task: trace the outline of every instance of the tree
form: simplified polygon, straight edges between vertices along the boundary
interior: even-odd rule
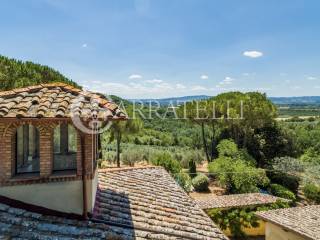
[[[186,104],[186,106],[181,106],[178,110],[180,116],[184,116],[192,122],[198,124],[201,128],[203,147],[209,162],[215,158],[217,153],[216,148],[218,141],[223,138],[232,138],[239,147],[245,148],[249,145],[254,135],[255,130],[261,128],[274,124],[277,113],[276,108],[271,101],[267,99],[266,95],[256,92],[243,93],[239,92],[229,92],[227,93],[223,93],[209,99],[198,102],[194,101]],[[209,139],[211,144],[207,144]]]
[[[214,162],[210,163],[208,167],[210,173],[216,176],[220,184],[225,186],[228,192],[235,193],[241,193],[258,192],[260,186],[266,186],[269,182],[264,169],[256,168],[255,166],[255,162],[249,154],[244,150],[239,150],[236,144],[231,140],[222,140],[217,147],[218,148],[219,156]]]
[[[320,145],[319,143],[312,147],[311,147],[305,151],[305,153],[300,157],[302,161],[306,163],[319,165],[320,163]]]
[[[58,82],[62,82],[80,88],[80,86],[57,71],[47,66],[42,65],[33,63],[28,61],[25,62],[13,59],[8,58],[0,55],[0,90],[9,90],[14,88],[23,87],[45,83]]]
[[[234,142],[233,140],[229,139],[225,139],[221,141],[220,140],[219,146],[218,144],[217,149],[219,156],[234,157],[239,153],[238,147],[237,146]]]
[[[117,151],[117,158],[116,156],[117,167],[120,167],[120,163],[121,141],[123,136],[130,134],[137,133],[142,127],[142,121],[139,119],[130,119],[126,121],[121,121],[113,122],[110,129],[110,137],[109,142],[111,142],[114,140],[116,141]]]

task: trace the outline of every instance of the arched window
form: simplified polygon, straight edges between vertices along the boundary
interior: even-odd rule
[[[15,172],[16,174],[31,173],[39,173],[40,169],[39,152],[39,132],[37,128],[31,125],[24,125],[19,127],[18,128],[16,134],[16,155]]]
[[[72,125],[68,124],[60,124],[55,128],[54,133],[54,154],[53,171],[72,170],[76,170],[77,162],[77,131]]]

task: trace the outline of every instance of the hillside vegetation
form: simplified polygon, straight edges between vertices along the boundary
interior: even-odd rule
[[[59,82],[63,82],[74,86],[79,87],[76,83],[61,74],[57,71],[47,66],[42,65],[38,64],[28,61],[22,61],[8,58],[0,55],[0,90],[9,90],[15,88],[22,87],[44,83]]]
[[[263,191],[267,191],[280,196],[294,199],[298,189],[299,182],[302,183],[307,196],[312,200],[318,202],[320,197],[320,127],[319,118],[314,117],[306,119],[294,118],[283,121],[276,121],[279,111],[274,103],[264,94],[257,92],[242,93],[238,92],[226,92],[210,98],[198,99],[187,103],[176,108],[168,108],[164,105],[154,106],[151,117],[149,106],[145,104],[134,106],[131,102],[115,96],[109,96],[117,103],[131,116],[135,113],[139,118],[123,122],[115,122],[110,129],[102,135],[102,153],[104,161],[100,161],[99,165],[108,166],[116,162],[120,165],[120,158],[122,163],[132,166],[142,161],[162,166],[172,173],[180,184],[187,190],[197,189],[199,182],[207,184],[207,179],[199,176],[199,181],[190,181],[197,176],[197,166],[206,161],[209,165],[207,169],[213,178],[230,193],[237,193]],[[30,62],[25,62],[0,56],[0,89],[5,90],[43,83],[62,82],[79,87],[76,83],[50,67]],[[176,119],[172,109],[181,117],[186,109],[186,118]],[[199,120],[197,109],[198,105],[202,109]],[[242,100],[244,102],[242,111],[240,108]],[[215,114],[216,118],[205,118]],[[305,107],[309,112],[311,107]],[[293,177],[299,177],[299,181]],[[140,111],[135,111],[135,107]]]

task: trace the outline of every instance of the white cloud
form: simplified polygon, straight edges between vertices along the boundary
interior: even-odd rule
[[[87,43],[83,43],[82,46],[82,48],[87,48],[88,47]]]
[[[168,90],[173,90],[174,88],[175,87],[168,83],[158,83],[160,84],[156,84],[155,87],[156,88],[160,88],[158,89],[165,90],[165,89]]]
[[[231,83],[235,80],[232,78],[227,76],[227,77],[224,78],[223,81],[219,82],[220,87],[222,85],[228,85],[233,84]]]
[[[201,91],[206,90],[206,88],[202,86],[198,85],[194,86],[190,89],[193,91]]]
[[[292,86],[291,89],[296,90],[302,89],[301,88],[301,86]]]
[[[209,78],[209,76],[204,74],[199,77],[204,80],[205,80]]]
[[[320,86],[314,86],[315,89],[320,89]]]
[[[186,86],[182,84],[176,84],[176,89],[186,89]]]
[[[263,53],[259,51],[246,51],[242,53],[244,54],[243,55],[247,57],[254,58],[262,57],[263,55]]]
[[[127,78],[132,79],[140,79],[143,77],[141,75],[137,74],[132,74]]]
[[[310,80],[317,80],[317,77],[312,76],[308,76],[307,79]]]
[[[129,85],[130,86],[133,88],[135,88],[135,89],[143,87],[143,85],[139,83],[134,82],[130,82]]]
[[[191,91],[199,92],[207,94],[211,94],[211,89],[203,86],[197,85],[193,85],[191,86],[180,83],[173,83],[167,82],[163,80],[162,82],[157,81],[152,84],[146,83],[146,81],[135,81],[134,79],[130,81],[121,83],[117,82],[106,82],[106,80],[96,79],[92,79],[88,78],[91,80],[87,80],[81,84],[86,85],[85,88],[95,92],[99,92],[111,95],[116,95],[121,97],[130,99],[149,98],[162,98],[176,96],[185,96],[190,95]]]
[[[248,77],[254,76],[257,74],[254,72],[246,72],[241,74],[243,75],[241,76]]]
[[[269,87],[260,87],[256,88],[256,92],[257,91],[263,92],[268,91],[272,89]]]
[[[234,79],[230,77],[225,77],[225,79],[223,81],[228,84],[230,84]]]
[[[226,77],[215,86],[217,89],[224,90],[228,90],[224,87],[226,87],[226,85],[231,85],[232,83],[235,79],[228,76]]]
[[[150,79],[152,80],[147,80],[144,82],[149,83],[161,83],[164,81],[160,79]]]

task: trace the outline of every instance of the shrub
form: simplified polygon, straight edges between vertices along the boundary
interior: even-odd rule
[[[220,184],[226,187],[227,191],[233,193],[239,193],[258,192],[260,186],[265,186],[269,184],[269,180],[266,175],[265,170],[251,166],[250,163],[243,160],[235,159],[228,157],[220,157],[213,162],[209,164],[209,172],[217,177]]]
[[[303,191],[307,199],[311,200],[318,204],[320,204],[320,186],[314,185],[316,184],[309,184],[311,183],[307,184],[303,187]]]
[[[193,189],[192,182],[190,177],[187,173],[183,172],[179,172],[181,173],[176,174],[176,177],[175,178],[177,182],[186,192],[190,192],[194,190]]]
[[[268,185],[269,184],[269,180],[266,176],[265,170],[260,168],[256,168],[251,166],[247,166],[247,165],[243,163],[238,161],[235,165],[234,168],[234,173],[232,176],[232,183],[236,192],[239,193],[259,192],[259,187],[264,187]]]
[[[124,165],[134,166],[135,163],[143,160],[142,153],[140,153],[140,151],[133,149],[129,149],[125,151],[121,154],[121,159]]]
[[[114,151],[108,151],[104,153],[103,159],[107,160],[109,163],[115,163],[116,161],[116,152]]]
[[[209,179],[206,175],[202,174],[197,175],[195,178],[192,179],[192,184],[195,190],[195,191],[202,192],[208,191]]]
[[[320,177],[319,179],[320,173],[320,165],[314,165],[310,164],[306,169],[303,178],[303,180],[305,184],[310,183],[312,183],[316,185],[320,186]]]
[[[190,161],[194,161],[196,163],[194,164],[201,163],[204,159],[204,158],[200,151],[196,150],[185,150],[187,151],[183,151],[182,154],[183,156],[181,160],[181,163],[184,168],[189,168],[190,166]]]
[[[320,163],[320,144],[316,144],[315,146],[308,148],[300,158],[303,162],[311,164],[319,165]]]
[[[299,185],[299,177],[287,174],[283,172],[279,171],[267,171],[267,175],[271,182],[274,183],[279,184],[287,188],[291,191],[295,193],[297,193]]]
[[[238,154],[238,148],[234,141],[231,139],[223,139],[225,140],[221,140],[219,144],[217,146],[217,150],[219,154],[219,156],[223,156],[232,157]]]
[[[296,199],[296,198],[295,194],[288,189],[281,185],[277,184],[271,184],[269,189],[270,193],[278,197],[279,197],[295,201]]]
[[[281,172],[290,173],[299,173],[304,171],[304,165],[302,161],[298,159],[286,156],[287,157],[278,157],[273,159],[273,163],[272,165],[273,169],[274,169]]]
[[[172,158],[171,154],[168,152],[158,152],[151,157],[151,163],[157,166],[161,166],[163,167],[169,172],[173,174],[176,174],[180,172],[182,168],[181,167],[180,163],[176,160]]]

